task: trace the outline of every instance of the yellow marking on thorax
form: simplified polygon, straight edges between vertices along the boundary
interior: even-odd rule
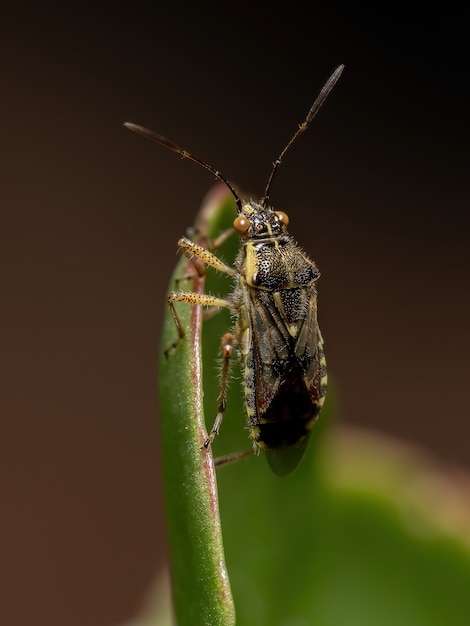
[[[245,280],[248,285],[252,287],[263,288],[259,285],[255,285],[253,282],[253,276],[255,276],[259,270],[258,253],[256,249],[256,242],[248,242],[246,245],[245,268]],[[279,247],[279,243],[277,239],[273,239],[273,247],[277,249]],[[270,226],[268,224],[268,229],[272,235]]]
[[[255,286],[252,280],[253,276],[257,273],[258,269],[258,257],[255,249],[253,243],[248,243],[246,247],[245,275],[245,279],[247,284],[251,286]]]

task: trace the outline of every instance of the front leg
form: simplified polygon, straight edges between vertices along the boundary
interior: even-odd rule
[[[219,271],[228,275],[233,276],[237,273],[234,268],[227,265],[220,259],[206,248],[196,243],[185,237],[183,237],[178,241],[178,245],[189,259],[193,261],[199,275],[204,275],[204,267],[200,263],[194,262],[194,258],[211,267]]]
[[[178,338],[165,351],[166,357],[172,349],[177,346],[179,342],[185,335],[184,329],[179,319],[174,306],[174,302],[182,302],[192,305],[200,305],[205,307],[209,307],[209,316],[211,316],[221,307],[230,308],[230,304],[228,300],[216,297],[209,294],[202,294],[194,292],[175,291],[170,293],[168,300],[168,304],[178,333]],[[183,237],[178,241],[178,245],[184,253],[193,263],[200,277],[205,273],[205,266],[208,265],[216,270],[231,276],[236,275],[236,270],[223,262],[206,248],[196,243],[185,237]]]

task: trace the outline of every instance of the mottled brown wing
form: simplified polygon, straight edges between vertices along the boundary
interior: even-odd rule
[[[249,310],[253,332],[252,337],[252,359],[254,374],[257,412],[259,419],[285,420],[289,419],[289,408],[297,405],[293,401],[294,397],[301,400],[303,414],[307,409],[306,404],[316,401],[320,394],[320,371],[318,349],[318,330],[316,312],[316,294],[313,285],[302,288],[285,289],[277,292],[257,289],[252,291]]]

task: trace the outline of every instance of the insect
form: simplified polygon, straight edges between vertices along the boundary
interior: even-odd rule
[[[175,301],[212,308],[224,307],[230,310],[235,320],[234,329],[222,337],[223,362],[217,416],[203,447],[208,448],[219,431],[226,406],[228,371],[235,348],[242,361],[244,397],[253,452],[266,451],[268,461],[275,473],[285,475],[291,473],[299,463],[306,449],[311,431],[323,406],[327,385],[326,363],[323,348],[323,341],[317,321],[317,296],[316,283],[321,273],[286,229],[289,221],[286,213],[274,209],[268,204],[272,181],[286,153],[314,118],[342,73],[344,66],[340,65],[326,82],[307,115],[274,163],[260,202],[242,200],[229,182],[219,171],[159,134],[131,123],[124,124],[129,129],[155,141],[206,169],[226,185],[235,198],[237,213],[232,228],[219,238],[220,242],[233,233],[240,235],[240,248],[233,267],[226,264],[211,251],[185,237],[178,241],[179,248],[190,258],[194,258],[232,278],[235,286],[227,298],[176,290],[169,295],[168,303],[179,335],[175,345],[186,335],[174,307]]]

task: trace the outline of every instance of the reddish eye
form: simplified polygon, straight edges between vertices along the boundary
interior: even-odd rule
[[[287,214],[281,211],[275,211],[275,213],[278,219],[278,221],[287,226],[289,222],[289,219]]]
[[[235,219],[233,223],[233,226],[236,231],[241,234],[246,232],[250,227],[251,223],[250,222],[245,216],[241,215],[240,215],[235,218]]]

